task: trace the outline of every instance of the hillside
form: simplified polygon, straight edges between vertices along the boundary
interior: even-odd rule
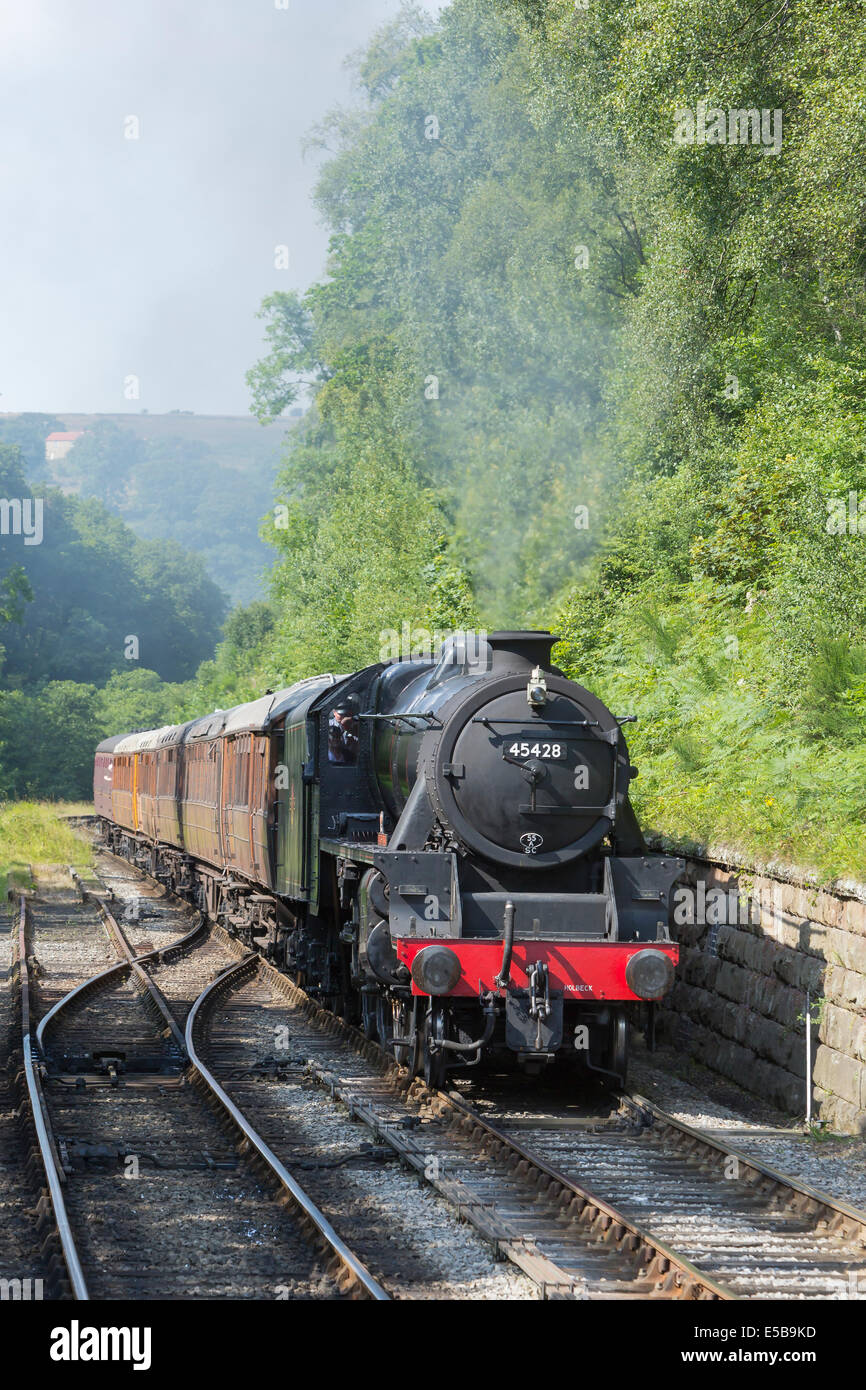
[[[208,447],[218,465],[231,466],[242,472],[252,472],[264,459],[277,460],[286,433],[295,423],[295,419],[285,419],[263,426],[253,416],[229,416],[199,415],[177,411],[164,414],[139,413],[85,414],[66,413],[62,417],[66,430],[91,430],[98,422],[106,421],[129,431],[141,440],[152,441],[173,438],[199,443]]]
[[[258,534],[261,521],[272,505],[274,482],[286,433],[297,421],[289,419],[263,427],[252,417],[198,416],[177,412],[164,415],[136,414],[93,415],[69,413],[59,417],[0,416],[0,439],[24,445],[29,477],[34,484],[43,480],[69,494],[96,498],[117,511],[136,534],[146,539],[173,540],[202,557],[212,578],[234,603],[247,603],[261,596],[261,576],[273,556]],[[46,462],[42,448],[46,434],[56,429],[85,432],[65,458]],[[35,427],[38,420],[54,420],[51,429]]]

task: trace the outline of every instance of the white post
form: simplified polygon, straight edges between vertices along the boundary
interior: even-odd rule
[[[807,989],[806,994],[806,1125],[807,1131],[811,1126],[811,1017],[810,993]]]

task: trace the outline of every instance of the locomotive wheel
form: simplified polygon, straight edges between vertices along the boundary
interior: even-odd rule
[[[371,994],[366,991],[362,991],[360,997],[361,1027],[365,1037],[371,1040],[377,1040],[379,1036],[379,1008],[380,996]]]
[[[408,1039],[408,1042],[393,1042],[393,1053],[398,1065],[406,1067],[412,1076],[417,1074],[421,1048],[419,1044],[419,1031],[418,1000],[392,1000],[393,1026],[393,1038]]]
[[[385,1048],[388,1044],[388,1039],[392,1030],[392,1012],[390,1002],[385,995],[380,993],[376,998],[376,1031],[379,1043]]]
[[[608,1069],[618,1077],[621,1086],[625,1088],[627,1078],[629,1029],[628,1019],[625,1010],[616,1010],[610,1026],[609,1035],[609,1054]]]
[[[431,1000],[427,1009],[424,1022],[423,1045],[423,1070],[425,1083],[432,1089],[439,1089],[444,1085],[447,1072],[446,1052],[441,1049],[431,1050],[431,1041],[440,1042],[448,1036],[448,1016],[442,1005],[437,1005]]]

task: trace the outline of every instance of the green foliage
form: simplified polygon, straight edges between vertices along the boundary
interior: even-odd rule
[[[276,565],[273,578],[274,603],[279,616],[268,648],[273,665],[289,676],[330,669],[349,670],[377,660],[388,630],[400,631],[404,621],[434,630],[468,625],[474,611],[465,576],[448,554],[445,519],[409,464],[386,456],[366,455],[332,474],[326,506],[318,510],[315,492],[310,488],[296,505],[287,531],[275,533],[274,541],[283,556]],[[346,455],[352,453],[353,444],[348,437],[343,441]]]
[[[0,443],[0,495],[5,498],[25,497],[29,494],[24,465],[24,457],[21,447],[16,443]]]
[[[62,420],[46,414],[26,412],[0,420],[0,456],[4,449],[13,446],[19,449],[24,471],[30,478],[41,479],[45,473],[45,441],[48,435],[66,428]],[[4,489],[2,496],[20,495]]]
[[[143,669],[114,674],[98,693],[95,704],[97,718],[106,735],[158,728],[174,722],[187,692],[186,687],[163,682],[155,671]]]
[[[866,732],[866,645],[852,645],[848,638],[824,634],[819,635],[809,668],[804,704],[804,725],[818,736],[827,735],[839,740],[861,740]]]
[[[599,410],[598,378],[608,339],[612,298],[575,272],[575,248],[588,222],[611,233],[619,250],[633,236],[574,174],[574,154],[527,108],[528,51],[510,13],[482,3],[461,3],[446,13],[441,33],[412,5],[385,29],[356,67],[365,102],[357,111],[335,113],[315,137],[333,153],[319,180],[318,202],[333,231],[328,279],[304,296],[272,295],[264,302],[268,353],[249,375],[257,412],[269,419],[295,397],[301,377],[316,394],[309,426],[294,442],[280,482],[288,513],[267,535],[281,552],[272,589],[281,620],[270,649],[275,667],[292,673],[375,658],[385,632],[404,623],[447,628],[469,620],[503,624],[544,608],[591,549],[588,533],[575,527],[575,507],[586,507],[596,527],[605,508],[592,432]],[[631,273],[640,248],[612,257],[609,274]]]
[[[254,412],[263,424],[276,419],[297,400],[304,386],[311,386],[324,377],[324,367],[314,356],[314,328],[312,315],[295,291],[275,293],[265,298],[258,316],[266,322],[265,338],[271,349],[270,353],[248,372],[247,379],[252,395]]]
[[[92,852],[89,842],[73,830],[63,816],[87,812],[88,805],[20,801],[14,804],[0,804],[0,890],[31,887],[30,866],[41,864],[62,864],[88,869],[92,863]]]
[[[9,798],[48,797],[59,799],[91,799],[93,750],[103,736],[95,705],[97,692],[94,686],[65,681],[53,681],[45,684],[38,692],[28,693],[18,690],[0,692],[0,796]]]
[[[0,623],[20,622],[23,616],[26,603],[32,601],[33,592],[23,566],[13,565],[0,582]]]
[[[65,471],[75,478],[82,492],[107,504],[117,504],[127,501],[144,466],[145,444],[128,430],[122,429],[113,422],[103,420],[98,422],[77,441],[70,452]]]
[[[0,654],[5,690],[0,691],[0,796],[90,798],[93,748],[105,735],[167,722],[184,706],[185,687],[162,683],[191,676],[214,648],[224,613],[224,598],[206,575],[201,559],[184,553],[176,543],[140,540],[100,503],[44,489],[41,543],[27,546],[24,535],[3,537],[5,573],[0,574]],[[0,450],[0,493],[7,498],[31,499],[19,446],[1,445]],[[138,639],[138,653],[133,652],[129,639]]]
[[[444,612],[492,624],[552,623],[561,634],[559,662],[623,713],[636,711],[635,754],[648,760],[635,795],[649,824],[674,835],[728,840],[758,852],[812,858],[828,870],[865,870],[861,781],[866,637],[863,531],[827,524],[839,498],[866,494],[864,213],[859,176],[866,140],[862,6],[850,0],[746,9],[730,0],[698,13],[683,0],[596,1],[584,11],[567,0],[453,0],[435,30],[409,5],[357,63],[362,106],[332,115],[315,137],[329,151],[317,197],[333,232],[329,278],[304,296],[266,300],[269,354],[250,375],[258,410],[269,419],[307,382],[316,406],[280,477],[285,514],[271,537],[281,554],[273,576],[277,623],[263,649],[273,667],[292,673],[373,659],[378,631],[437,607],[437,564],[449,575]],[[698,103],[782,112],[782,150],[676,143],[675,114]]]
[[[42,544],[27,546],[20,537],[13,537],[17,567],[5,580],[16,584],[18,597],[33,599],[17,609],[17,620],[3,627],[4,679],[11,686],[37,685],[51,679],[103,683],[113,671],[128,669],[127,638],[138,637],[140,662],[169,680],[186,679],[213,650],[225,611],[224,598],[206,574],[201,560],[182,551],[175,542],[140,541],[115,515],[100,504],[46,490],[44,500]]]
[[[217,708],[224,708],[256,698],[267,689],[277,689],[282,682],[282,676],[273,669],[269,662],[267,650],[276,626],[275,613],[268,604],[258,601],[246,607],[234,610],[223,627],[223,640],[218,644],[213,659],[205,662],[199,667],[194,680],[175,690],[173,707],[175,720],[191,718]]]

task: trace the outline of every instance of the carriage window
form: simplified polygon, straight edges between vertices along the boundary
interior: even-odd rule
[[[234,804],[238,806],[245,806],[248,798],[249,750],[246,737],[240,737],[234,743],[235,771]]]
[[[330,711],[328,722],[328,763],[339,765],[356,765],[358,758],[359,741],[358,736],[358,719],[353,710],[346,708],[336,708]]]

